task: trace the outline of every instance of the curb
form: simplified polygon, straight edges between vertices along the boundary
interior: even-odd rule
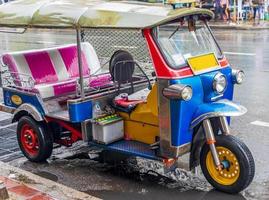
[[[99,198],[98,198],[76,190],[58,183],[41,177],[26,171],[9,165],[0,161],[0,176],[2,175],[7,177],[11,174],[19,175],[20,176],[27,177],[28,181],[21,181],[23,185],[29,186],[29,187],[39,191],[42,193],[46,194],[56,199],[63,200],[70,200],[74,199],[79,200],[99,200]],[[14,182],[19,182],[15,178]],[[0,200],[1,200],[1,196],[0,195]]]
[[[3,181],[0,180],[0,200],[5,200],[9,198],[8,192],[6,186],[5,186]]]

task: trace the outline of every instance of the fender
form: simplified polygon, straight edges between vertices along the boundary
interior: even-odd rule
[[[214,133],[217,134],[219,129],[219,122],[218,117],[223,116],[229,117],[236,116],[240,116],[246,113],[247,109],[243,106],[237,104],[233,102],[226,99],[222,100],[220,100],[212,103],[208,103],[200,105],[197,109],[194,115],[194,117],[191,123],[191,128],[193,131],[193,135],[191,147],[190,158],[189,162],[190,169],[192,169],[197,166],[198,166],[199,162],[201,148],[202,148],[205,142],[205,139],[203,127],[201,126],[200,125],[203,120],[206,119],[210,118],[211,123]]]
[[[15,122],[19,120],[19,118],[23,116],[24,115],[29,115],[33,117],[36,121],[43,121],[44,119],[40,112],[32,105],[27,103],[25,103],[23,104],[16,109],[13,116],[12,122]]]
[[[199,106],[194,114],[193,120],[192,121],[190,127],[191,131],[193,129],[205,119],[218,117],[223,116],[229,117],[236,116],[240,116],[246,113],[247,111],[247,109],[243,106],[235,103],[231,101],[226,99],[224,99],[211,103],[206,103]]]

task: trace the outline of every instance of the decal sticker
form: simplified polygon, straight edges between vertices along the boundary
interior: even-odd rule
[[[16,105],[21,105],[22,103],[22,101],[21,97],[17,96],[19,95],[14,95],[11,97],[11,101]]]

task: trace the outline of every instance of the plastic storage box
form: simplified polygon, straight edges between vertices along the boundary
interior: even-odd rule
[[[95,118],[95,122],[93,124],[93,140],[99,143],[106,144],[108,144],[121,139],[124,137],[124,129],[123,122],[122,118],[116,115],[112,115],[104,117],[96,119]]]

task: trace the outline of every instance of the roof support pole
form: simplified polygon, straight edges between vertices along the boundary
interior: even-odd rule
[[[81,99],[84,100],[85,96],[84,89],[84,84],[83,69],[82,62],[81,43],[81,32],[79,28],[76,29],[77,41],[77,49],[78,59],[79,75],[80,92]]]

